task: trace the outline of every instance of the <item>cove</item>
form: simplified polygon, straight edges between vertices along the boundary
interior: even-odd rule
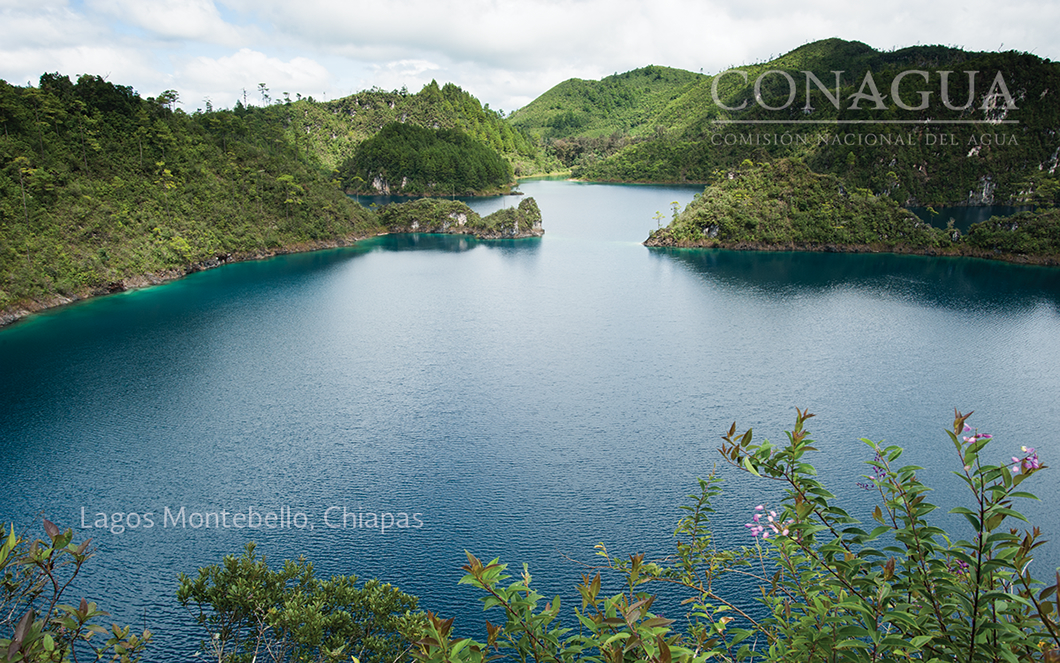
[[[945,228],[952,219],[955,228],[966,234],[972,224],[985,221],[994,216],[1009,216],[1024,211],[1033,211],[1035,206],[990,205],[992,206],[967,206],[945,207],[912,207],[908,208],[922,220],[936,227]]]
[[[171,283],[56,309],[0,331],[0,520],[28,529],[44,515],[99,546],[75,592],[98,602],[120,623],[149,626],[156,635],[149,660],[190,657],[201,637],[174,599],[176,574],[218,561],[253,539],[272,561],[304,554],[323,576],[338,573],[380,578],[420,597],[422,608],[455,618],[458,631],[483,636],[478,594],[458,584],[465,551],[529,567],[540,592],[574,601],[582,567],[563,556],[591,563],[598,541],[617,553],[666,554],[684,496],[714,467],[726,478],[713,523],[721,544],[744,542],[751,508],[780,499],[775,487],[730,470],[715,449],[731,422],[779,442],[798,405],[819,415],[809,423],[820,450],[809,460],[851,511],[866,518],[873,495],[856,486],[870,457],[861,436],[905,446],[905,462],[922,466],[942,523],[961,527],[945,513],[963,499],[946,430],[955,408],[977,411],[969,422],[994,435],[1000,461],[1028,444],[1050,465],[1059,454],[1060,271],[977,260],[879,254],[852,255],[648,249],[639,244],[675,200],[683,206],[700,188],[607,185],[531,180],[520,187],[541,206],[546,234],[542,239],[491,242],[437,235],[384,235],[353,247],[224,266]],[[1020,505],[1051,540],[1058,538],[1057,485],[1046,472],[1028,486],[1043,502]],[[230,514],[274,514],[274,528],[205,527],[222,510]],[[1060,548],[1052,542],[1038,551],[1045,573],[1060,564]],[[481,215],[520,200],[510,196],[471,202]],[[409,527],[380,529],[383,514],[408,514]],[[139,515],[139,527],[113,528],[114,513]]]

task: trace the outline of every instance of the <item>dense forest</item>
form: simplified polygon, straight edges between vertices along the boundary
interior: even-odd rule
[[[762,162],[785,157],[799,157],[815,172],[841,176],[850,184],[890,198],[903,205],[981,204],[1039,204],[1060,202],[1057,167],[1060,160],[1060,65],[1027,53],[977,53],[939,46],[917,46],[884,53],[858,42],[829,39],[806,45],[770,61],[736,67],[742,74],[721,72],[709,77],[652,67],[592,82],[572,80],[557,86],[512,116],[513,124],[542,139],[545,152],[585,180],[643,182],[710,182],[716,170],[736,167],[746,158]],[[652,70],[658,74],[656,93],[648,94]],[[1005,90],[996,85],[996,73],[1002,74]],[[805,72],[811,72],[821,84],[814,83]],[[972,79],[964,72],[980,72]]]
[[[496,190],[512,181],[515,159],[529,172],[540,155],[531,139],[455,85],[428,84],[420,93],[370,91],[332,102],[317,102],[309,98],[274,100],[261,85],[262,106],[237,102],[234,109],[187,113],[175,107],[180,97],[173,90],[145,100],[130,88],[86,74],[74,82],[61,74],[44,74],[38,87],[16,87],[0,80],[0,322],[7,323],[30,311],[88,296],[165,280],[230,261],[347,243],[388,229],[378,216],[344,195],[336,166],[358,153],[367,165],[362,179],[372,181],[383,167],[386,177],[409,178],[407,192],[450,194]],[[348,167],[347,183],[356,182],[357,171]]]
[[[340,167],[353,152],[356,146],[374,136],[385,126],[398,123],[433,129],[458,129],[502,156],[510,164],[515,175],[524,176],[542,172],[552,167],[534,139],[505,120],[501,113],[481,104],[474,96],[451,83],[440,86],[433,81],[414,94],[404,90],[386,91],[375,89],[364,91],[333,101],[321,102],[308,98],[285,99],[277,103],[263,91],[262,103],[280,115],[290,140],[301,144],[305,152],[313,155],[328,171]]]
[[[317,161],[290,138],[281,115],[273,109],[237,106],[236,110],[189,115],[173,108],[177,94],[169,92],[144,100],[131,89],[85,74],[75,84],[63,75],[45,74],[37,87],[16,87],[0,81],[0,285],[0,311],[19,305],[35,306],[127,287],[127,279],[188,269],[250,255],[265,255],[284,250],[347,242],[375,231],[378,221],[329,182]]]
[[[930,255],[961,255],[1051,265],[1060,264],[1060,208],[1045,209],[973,224],[965,235],[955,228],[933,227],[888,198],[854,186],[832,174],[816,174],[801,160],[784,158],[771,162],[755,163],[747,159],[738,169],[716,173],[715,180],[666,226],[651,233],[645,245],[661,247],[707,247],[745,249],[920,253]]]
[[[433,129],[407,124],[391,123],[357,146],[353,155],[339,168],[339,176],[344,188],[349,192],[412,195],[471,195],[487,193],[506,192],[514,177],[511,167],[498,152],[459,129]]]
[[[606,77],[598,81],[570,79],[555,86],[527,105],[512,114],[510,120],[512,125],[538,138],[559,140],[586,137],[599,138],[615,134],[644,135],[654,132],[653,119],[666,109],[668,104],[677,99],[705,76],[673,68],[651,65],[646,67]]]
[[[896,247],[927,248],[948,245],[947,231],[931,227],[890,199],[875,196],[867,190],[848,187],[836,176],[815,174],[800,160],[781,159],[775,162],[753,163],[748,160],[737,170],[717,174],[715,181],[693,200],[668,227],[654,232],[649,240],[649,245],[694,246],[732,246],[740,244],[800,248],[853,246],[858,245],[892,249]]]

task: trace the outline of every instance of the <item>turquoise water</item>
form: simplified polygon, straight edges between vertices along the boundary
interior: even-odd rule
[[[421,606],[457,619],[457,628],[479,636],[482,616],[475,592],[457,584],[465,551],[529,566],[542,593],[571,595],[582,568],[564,556],[591,563],[598,541],[615,551],[666,553],[683,498],[715,465],[727,479],[714,525],[722,542],[743,542],[751,507],[778,499],[776,489],[725,467],[715,448],[731,423],[778,441],[800,406],[818,414],[809,425],[822,450],[813,460],[828,485],[858,513],[868,512],[870,495],[855,486],[869,457],[861,436],[904,445],[946,511],[962,499],[945,431],[955,408],[977,411],[970,421],[995,435],[999,461],[1028,444],[1050,465],[1060,452],[1055,436],[1060,423],[1060,271],[975,260],[905,256],[648,250],[640,244],[673,202],[687,203],[697,189],[532,181],[521,186],[543,209],[545,238],[488,243],[452,236],[386,236],[349,248],[227,266],[159,287],[107,297],[44,314],[0,332],[0,520],[31,527],[40,514],[93,538],[100,550],[79,588],[123,621],[153,628],[157,661],[193,652],[200,636],[173,598],[176,573],[214,562],[253,539],[272,560],[305,554],[320,571],[381,578],[421,597]],[[305,513],[305,528],[192,527],[194,514]],[[1060,533],[1057,483],[1049,471],[1030,486],[1046,499],[1025,508],[1052,540]],[[154,526],[116,531],[94,527],[97,513],[153,513]],[[342,509],[396,519],[389,529],[341,526]],[[473,202],[481,213],[520,201],[512,196]],[[1060,565],[1060,547],[1042,549],[1044,572]],[[183,508],[188,525],[165,525],[163,515]]]

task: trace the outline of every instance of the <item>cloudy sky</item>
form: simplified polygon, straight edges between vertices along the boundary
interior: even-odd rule
[[[298,94],[331,100],[370,87],[416,91],[432,79],[455,82],[495,109],[514,110],[563,80],[573,77],[594,79],[654,63],[712,74],[735,65],[765,60],[811,41],[834,36],[862,41],[881,50],[918,44],[944,44],[974,50],[1021,50],[1060,60],[1060,1],[1014,2],[896,0],[868,3],[839,0],[649,0],[285,0],[0,0],[0,78],[17,85],[36,84],[41,73],[97,74],[116,84],[131,85],[144,97],[174,88],[187,111],[205,107],[207,98],[215,108],[229,108],[245,94],[249,103],[262,103],[257,84],[265,83],[272,98]]]

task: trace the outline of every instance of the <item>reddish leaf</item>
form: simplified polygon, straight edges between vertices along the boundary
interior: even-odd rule
[[[43,521],[43,525],[46,532],[52,539],[54,539],[59,536],[61,532],[55,524],[45,518]]]

